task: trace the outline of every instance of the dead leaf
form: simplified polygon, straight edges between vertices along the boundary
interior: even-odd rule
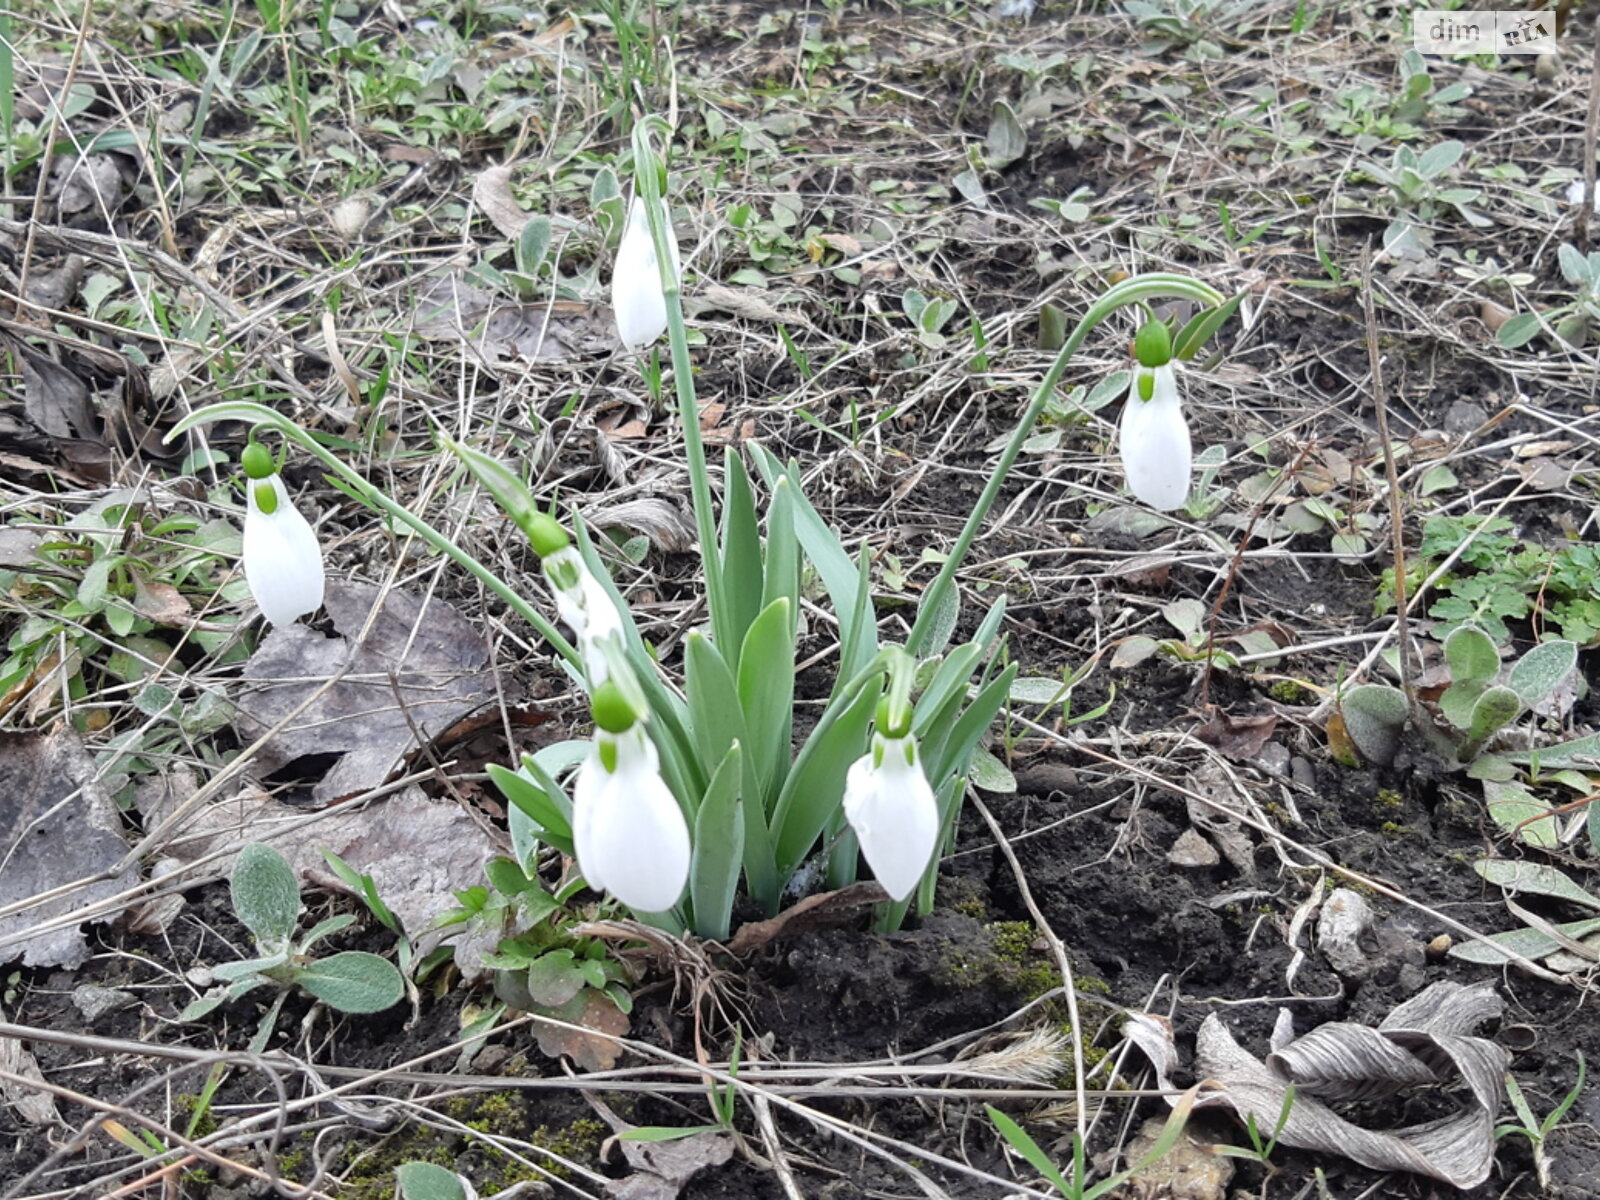
[[[1195,731],[1195,736],[1200,740],[1217,748],[1222,755],[1234,761],[1249,761],[1257,757],[1274,732],[1279,721],[1278,715],[1272,714],[1235,718],[1218,708],[1209,720]]]
[[[776,940],[834,927],[855,920],[865,908],[884,901],[889,897],[877,882],[860,882],[834,891],[807,896],[769,920],[745,923],[727,943],[727,950],[734,955],[743,955],[764,948]]]
[[[408,163],[425,166],[438,160],[440,156],[438,151],[408,143],[392,143],[384,146],[383,157],[389,161]]]
[[[108,154],[90,154],[74,160],[61,155],[56,160],[50,189],[62,214],[75,214],[92,208],[97,212],[114,212],[120,207],[124,192],[121,167],[117,158]]]
[[[676,553],[688,551],[694,543],[696,533],[692,521],[677,505],[659,497],[644,497],[638,499],[595,508],[585,513],[585,520],[591,526],[607,530],[623,530],[626,534],[644,534],[656,549]]]
[[[588,988],[562,1009],[552,1015],[582,1029],[571,1029],[539,1022],[537,1038],[541,1051],[551,1057],[567,1056],[582,1070],[590,1072],[609,1070],[614,1066],[623,1048],[616,1039],[626,1036],[630,1027],[628,1018],[605,993]]]
[[[426,603],[416,594],[391,589],[369,634],[358,644],[349,640],[361,632],[381,592],[371,584],[329,581],[324,604],[340,637],[330,639],[303,624],[272,629],[243,670],[248,684],[239,697],[240,729],[249,738],[259,738],[337,676],[288,726],[269,738],[257,756],[258,769],[269,774],[306,755],[342,755],[313,790],[314,798],[324,803],[371,789],[385,781],[409,753],[419,748],[418,736],[433,738],[496,695],[484,640],[454,609],[436,599]]]
[[[501,234],[515,243],[531,216],[517,204],[510,187],[512,168],[506,165],[496,165],[484,169],[474,182],[473,201]]]
[[[60,1121],[53,1097],[43,1089],[28,1087],[24,1081],[44,1082],[44,1078],[33,1056],[17,1038],[0,1037],[0,1071],[19,1079],[7,1078],[0,1082],[0,1094],[25,1122],[32,1125],[54,1125]],[[7,1020],[4,1011],[0,1009],[0,1021]]]
[[[1539,491],[1554,491],[1563,490],[1569,485],[1573,471],[1572,466],[1549,457],[1536,457],[1514,463],[1514,469],[1528,486]]]
[[[359,873],[372,876],[380,895],[424,954],[443,938],[428,932],[437,916],[458,906],[454,893],[482,883],[484,865],[501,850],[477,822],[455,802],[433,800],[413,786],[362,808],[336,813],[287,833],[278,832],[287,824],[305,821],[306,811],[282,803],[251,787],[192,812],[158,850],[165,858],[159,873],[176,881],[190,864],[218,854],[194,875],[227,875],[241,846],[268,838],[305,880],[332,891],[349,891],[330,871],[322,851],[332,851]],[[190,798],[197,783],[188,771],[177,771],[139,787],[134,799],[147,827],[154,827]],[[146,921],[167,922],[175,914],[164,908],[141,916]]]
[[[69,254],[56,265],[48,269],[31,271],[27,278],[27,295],[30,300],[46,308],[63,309],[77,298],[86,270],[86,261],[81,255]]]
[[[12,905],[110,868],[122,858],[128,848],[121,835],[121,821],[109,796],[95,778],[95,764],[72,730],[60,729],[48,734],[0,732],[0,907]],[[65,895],[0,920],[0,964],[21,958],[25,966],[76,967],[89,956],[82,931],[75,925],[30,937],[29,931],[43,921],[125,890],[135,880],[132,867],[114,878],[80,887]]]
[[[457,275],[437,277],[422,289],[416,300],[415,333],[429,340],[460,340],[494,366],[506,362],[555,362],[610,354],[620,343],[609,311],[600,307],[567,300],[525,304],[504,300],[467,283]]]
[[[172,585],[163,581],[148,579],[138,570],[130,570],[135,590],[133,608],[138,614],[159,624],[172,625],[183,625],[192,615],[192,607],[187,599]]]
[[[4,343],[19,354],[22,369],[24,414],[31,423],[50,438],[60,441],[79,439],[97,442],[99,438],[99,424],[95,417],[88,387],[76,374],[47,355],[14,338],[6,337]]]
[[[1470,1032],[1501,1015],[1501,1002],[1491,983],[1468,986],[1440,981],[1394,1009],[1377,1028],[1333,1021],[1298,1039],[1282,1041],[1262,1060],[1240,1047],[1217,1015],[1207,1015],[1198,1032],[1193,1073],[1206,1081],[1195,1108],[1226,1108],[1242,1120],[1253,1118],[1259,1129],[1278,1128],[1288,1087],[1296,1089],[1279,1137],[1284,1146],[1345,1157],[1374,1170],[1406,1170],[1462,1188],[1474,1188],[1487,1178],[1494,1166],[1494,1119],[1503,1101],[1503,1078],[1510,1061],[1509,1051]],[[1472,1098],[1449,1117],[1388,1131],[1369,1130],[1340,1117],[1327,1102],[1392,1095],[1421,1086],[1446,1086],[1464,1082]],[[1123,1033],[1152,1059],[1161,1088],[1171,1089],[1169,1075],[1178,1061],[1170,1022],[1143,1013],[1124,1024]]]
[[[712,1129],[669,1140],[632,1139],[622,1136],[635,1128],[621,1119],[599,1098],[586,1093],[586,1099],[615,1132],[602,1149],[619,1148],[633,1173],[621,1179],[605,1181],[606,1195],[614,1200],[675,1200],[692,1177],[704,1168],[721,1165],[730,1160],[736,1147],[732,1135]]]
[[[685,301],[685,307],[691,317],[710,311],[722,311],[743,319],[774,324],[810,327],[813,322],[799,309],[780,310],[769,300],[764,289],[752,287],[737,287],[715,283],[709,283],[696,289]]]

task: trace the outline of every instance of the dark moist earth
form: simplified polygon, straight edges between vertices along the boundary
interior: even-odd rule
[[[1594,1059],[1600,1035],[1579,991],[1427,957],[1423,947],[1443,929],[1427,915],[1380,899],[1370,978],[1348,988],[1312,953],[1289,989],[1286,927],[1316,873],[1284,870],[1273,849],[1256,844],[1250,876],[1234,866],[1179,870],[1164,855],[1188,821],[1182,800],[1069,751],[1017,758],[1018,793],[985,798],[1015,851],[1036,902],[1072,957],[1091,1062],[1118,1043],[1115,1005],[1172,1012],[1183,1043],[1207,1013],[1219,1012],[1243,1043],[1261,1052],[1280,1003],[1293,1011],[1300,1032],[1331,1019],[1373,1022],[1432,981],[1497,979],[1507,1007],[1501,1037],[1517,1049],[1513,1070],[1541,1116],[1573,1086],[1576,1051]],[[918,1051],[1001,1022],[1059,979],[1031,928],[1014,872],[978,815],[969,811],[940,885],[938,910],[916,928],[887,936],[854,927],[823,930],[778,943],[744,963],[729,962],[729,1004],[772,1038],[766,1056],[850,1064],[894,1053],[922,1063]],[[1459,777],[1440,775],[1429,760],[1389,774],[1335,767],[1307,744],[1310,786],[1246,763],[1234,764],[1242,784],[1272,813],[1300,812],[1304,825],[1283,824],[1285,834],[1479,929],[1506,928],[1504,910],[1468,867],[1496,843]],[[81,971],[14,975],[10,1018],[36,1027],[205,1049],[242,1046],[254,1032],[259,1006],[245,1001],[199,1024],[174,1021],[187,992],[172,985],[170,973],[234,958],[245,940],[219,884],[193,893],[191,907],[160,940],[101,932],[101,951]],[[403,1006],[380,1016],[341,1021],[292,998],[279,1022],[278,1045],[332,1067],[385,1068],[455,1039],[463,997],[428,991],[412,1027]],[[468,1171],[485,1195],[506,1178],[506,1160],[455,1137],[409,1126],[388,1134],[345,1121],[320,1150],[348,1179],[340,1197],[387,1196],[394,1163],[424,1157]],[[486,1092],[434,1103],[447,1116],[537,1143],[590,1168],[621,1175],[595,1157],[606,1128],[575,1094]],[[158,1081],[163,1061],[34,1043],[45,1078],[100,1099],[131,1099],[131,1107],[181,1122],[204,1068],[181,1069]],[[1195,718],[1189,707],[1199,668],[1155,666],[1125,689],[1124,756],[1181,783],[1201,758],[1170,744]],[[985,1123],[962,1105],[814,1100],[819,1109],[994,1172],[1004,1171]],[[1600,1195],[1596,1100],[1586,1093],[1551,1141],[1553,1189],[1537,1190],[1525,1141],[1503,1140],[1496,1175],[1472,1196]],[[784,1121],[807,1196],[909,1195],[905,1179],[797,1122]],[[1279,1150],[1267,1195],[1294,1196],[1319,1168],[1331,1196],[1430,1196],[1449,1190],[1408,1175],[1380,1176],[1337,1159]],[[30,1192],[82,1186],[116,1166],[122,1150],[102,1132],[31,1185]],[[781,1197],[772,1175],[738,1159],[692,1178],[685,1197]],[[658,988],[643,995],[634,1020],[635,1036],[692,1054],[692,1027]],[[703,1124],[703,1103],[604,1096],[616,1114],[636,1124]],[[16,1180],[49,1152],[49,1136],[4,1113],[8,1179]],[[1360,1106],[1351,1116],[1372,1127],[1405,1124],[1435,1112],[1428,1097]],[[551,1071],[523,1034],[488,1055],[507,1075]],[[129,993],[132,1003],[87,1022],[71,996],[88,983]],[[255,1195],[246,1184],[191,1170],[181,1195]],[[238,1072],[219,1091],[218,1106],[264,1099],[260,1079]],[[1211,1115],[1195,1123],[1199,1136],[1240,1144],[1240,1130]],[[993,1196],[993,1188],[934,1170],[953,1196]],[[1058,1001],[1035,1008],[1010,1028],[1065,1022]],[[1295,713],[1232,687],[1231,710]],[[1260,1167],[1242,1165],[1234,1194],[1259,1194]],[[351,932],[336,948],[384,948],[379,936]],[[304,1165],[310,1140],[290,1138],[282,1162]],[[1140,1118],[1162,1112],[1159,1101],[1132,1104]],[[1279,740],[1299,744],[1287,722]],[[1136,1057],[1125,1078],[1139,1086]],[[1034,1127],[1048,1143],[1052,1125]]]

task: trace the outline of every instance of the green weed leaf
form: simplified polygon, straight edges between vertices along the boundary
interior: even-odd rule
[[[301,906],[297,880],[294,871],[279,852],[265,844],[253,843],[242,847],[230,879],[230,894],[235,914],[263,946],[279,946],[287,943],[293,936]]]

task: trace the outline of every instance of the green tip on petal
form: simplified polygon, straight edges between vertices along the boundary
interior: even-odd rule
[[[267,448],[259,443],[252,442],[246,446],[241,456],[241,464],[246,474],[250,479],[257,480],[267,479],[277,473],[272,454]]]
[[[265,515],[270,515],[276,512],[278,505],[278,499],[277,492],[270,482],[256,482],[252,484],[258,510]]]
[[[554,518],[541,513],[532,515],[528,520],[527,534],[535,553],[544,558],[559,552],[570,545],[570,539],[561,525]]]
[[[1153,373],[1141,369],[1137,375],[1137,389],[1141,400],[1148,402],[1152,399],[1155,379]]]
[[[636,722],[637,714],[616,682],[608,681],[597,688],[591,699],[591,711],[596,725],[607,733],[620,734],[628,731]]]
[[[1137,332],[1135,343],[1135,356],[1141,365],[1148,368],[1155,368],[1167,365],[1173,357],[1170,330],[1164,321],[1152,319],[1144,323]]]

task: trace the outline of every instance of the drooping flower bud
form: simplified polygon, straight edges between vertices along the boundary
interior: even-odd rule
[[[1121,459],[1130,489],[1139,500],[1162,512],[1181,508],[1188,500],[1192,467],[1192,444],[1188,425],[1183,415],[1172,363],[1155,367],[1136,366],[1133,381],[1123,412],[1120,429]]]
[[[612,283],[612,302],[620,340],[630,352],[639,353],[666,330],[668,321],[661,271],[643,198],[636,194],[630,203],[625,229],[617,251]],[[671,233],[669,211],[664,198],[660,203],[661,217],[667,223],[672,279],[681,279],[681,261]]]
[[[572,823],[574,847],[581,873],[592,888],[608,891],[635,912],[662,913],[674,907],[687,885],[691,859],[690,835],[684,813],[660,774],[658,753],[616,685],[608,683],[596,691],[592,708],[598,726],[590,753],[580,767],[574,788]]]
[[[252,595],[265,618],[275,626],[287,625],[303,615],[315,612],[323,603],[325,575],[320,546],[312,527],[293,505],[265,447],[252,442],[241,456],[246,475],[246,513],[243,532],[243,568]]]
[[[875,731],[869,751],[849,768],[842,807],[874,876],[893,900],[900,901],[911,895],[926,872],[938,841],[940,822],[937,801],[920,763],[916,740],[908,733],[896,737]]]

